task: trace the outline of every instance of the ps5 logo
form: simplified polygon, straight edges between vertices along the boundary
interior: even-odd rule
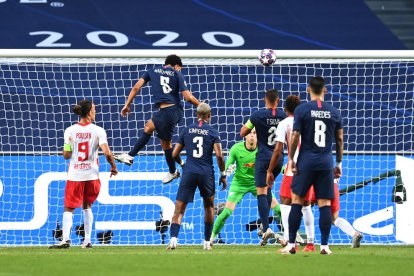
[[[166,220],[171,220],[174,210],[174,203],[168,197],[162,196],[113,196],[109,194],[109,183],[115,181],[132,181],[155,180],[161,180],[163,175],[157,172],[138,172],[130,173],[124,172],[119,174],[110,180],[110,173],[100,173],[101,186],[101,190],[97,201],[101,204],[115,204],[122,205],[126,204],[149,205],[156,205],[160,206]],[[67,172],[49,172],[43,174],[38,177],[34,185],[34,196],[33,207],[34,213],[32,219],[28,221],[19,222],[9,221],[4,221],[0,222],[0,230],[35,230],[41,228],[47,221],[49,214],[48,198],[49,186],[53,181],[66,180]],[[155,221],[95,221],[95,230],[104,230],[108,229],[117,230],[155,230]],[[3,186],[0,182],[1,197],[3,189]]]

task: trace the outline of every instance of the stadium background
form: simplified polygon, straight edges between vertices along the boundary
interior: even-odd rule
[[[348,1],[341,4],[330,1],[318,1],[313,6],[302,1],[292,3],[265,1],[239,4],[234,1],[181,1],[166,9],[156,9],[166,1],[152,1],[138,6],[134,1],[124,1],[124,6],[115,1],[78,1],[29,4],[4,0],[0,5],[0,16],[5,21],[1,33],[0,48],[44,48],[35,46],[46,36],[30,35],[30,32],[51,31],[64,34],[59,43],[66,43],[65,47],[51,48],[104,48],[93,43],[85,36],[89,33],[103,30],[120,32],[128,37],[128,43],[115,48],[125,49],[174,48],[165,46],[156,47],[152,44],[163,36],[145,35],[146,31],[162,30],[179,33],[176,42],[189,44],[176,48],[199,49],[260,49],[264,48],[285,49],[407,49],[404,45],[369,9],[363,1]],[[324,64],[313,66],[299,66],[294,73],[289,66],[281,66],[277,75],[267,74],[268,68],[246,68],[228,67],[219,78],[212,76],[209,68],[199,69],[189,66],[183,70],[191,89],[199,99],[207,99],[214,106],[213,123],[223,134],[223,147],[228,150],[238,140],[238,129],[251,112],[262,106],[263,92],[269,83],[282,91],[282,99],[293,92],[305,99],[306,75],[336,75],[328,80],[330,93],[325,98],[341,109],[346,129],[346,150],[354,153],[344,157],[344,167],[354,169],[345,172],[341,182],[341,188],[395,168],[395,154],[380,154],[391,151],[409,152],[413,149],[412,128],[413,124],[412,97],[414,79],[413,64],[404,64],[404,73],[399,66],[387,66],[384,73],[383,64],[345,70]],[[33,198],[35,180],[43,173],[66,171],[65,161],[53,154],[61,150],[63,130],[77,119],[70,112],[70,107],[81,97],[91,97],[99,107],[96,121],[107,130],[112,149],[117,152],[126,151],[151,115],[152,107],[147,104],[150,100],[148,88],[144,88],[134,107],[134,113],[128,121],[120,119],[118,113],[130,88],[145,68],[141,66],[119,68],[120,73],[113,75],[111,67],[102,67],[97,70],[85,67],[75,72],[70,68],[64,68],[57,74],[35,74],[35,65],[1,66],[0,79],[1,98],[0,105],[0,151],[8,153],[0,156],[2,175],[1,221],[27,221],[32,218],[34,209]],[[49,193],[49,215],[46,223],[39,229],[1,231],[0,244],[48,244],[52,242],[51,233],[61,215],[64,181],[53,181]],[[390,206],[394,178],[349,194],[342,205],[346,218],[352,222],[356,218],[373,212],[371,202],[380,210]],[[223,238],[230,243],[256,243],[259,239],[244,230],[244,224],[258,216],[253,197],[247,197],[223,231]],[[158,221],[160,208],[156,205],[141,206],[126,204],[122,206],[101,205],[95,221],[116,220]],[[163,186],[157,181],[129,181],[127,186],[124,181],[113,181],[110,189],[111,195],[163,195],[174,201],[177,185]],[[114,230],[114,243],[123,244],[131,243],[150,244],[161,242],[159,234],[153,230]],[[189,226],[182,231],[182,238],[193,244],[202,240],[200,216],[201,202],[198,197],[193,209],[189,209],[184,220]],[[202,34],[211,31],[229,32],[243,36],[244,44],[238,47],[214,46],[202,39]],[[131,169],[120,165],[120,170],[129,172],[140,171],[158,172],[167,170],[162,156],[141,156]],[[397,242],[393,233],[386,235],[366,235],[366,242]],[[248,74],[253,73],[264,76],[256,87],[250,87]],[[192,108],[186,105],[186,118],[180,126],[191,123],[194,115]],[[146,151],[160,151],[159,142],[152,138]],[[348,238],[334,229],[333,240],[348,242]],[[376,225],[377,228],[397,224],[394,217]],[[108,44],[115,43],[112,35],[103,35],[98,38]],[[226,35],[215,37],[223,45],[232,43]],[[393,76],[389,78],[366,78],[380,73]],[[226,193],[217,193],[217,202],[224,202]],[[81,223],[81,214],[77,212],[74,225]],[[224,118],[235,118],[231,125],[223,123]],[[253,96],[242,92],[249,90],[259,91]],[[102,172],[108,167],[102,159]],[[205,74],[206,78],[200,81],[198,76]],[[214,20],[198,20],[201,18],[214,18]],[[90,81],[92,74],[98,80]],[[357,84],[367,84],[361,89]],[[284,78],[278,75],[293,76]]]

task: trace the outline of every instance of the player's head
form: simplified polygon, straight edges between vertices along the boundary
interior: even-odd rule
[[[183,65],[180,57],[176,55],[170,55],[166,57],[164,65],[169,65],[175,69],[179,71],[180,71]]]
[[[299,97],[295,95],[290,95],[286,98],[285,103],[285,112],[289,113],[290,114],[294,114],[294,110],[295,110],[297,106],[299,106],[301,102]]]
[[[211,107],[206,103],[200,103],[197,107],[197,118],[200,120],[209,121],[211,117]]]
[[[82,118],[87,118],[91,121],[94,121],[95,119],[96,113],[95,106],[91,101],[85,100],[81,100],[78,104],[73,107],[73,111],[74,113]]]
[[[325,81],[323,77],[317,76],[316,77],[312,77],[309,82],[307,90],[308,92],[313,94],[317,96],[323,96],[324,93],[326,93]]]
[[[246,143],[250,145],[251,146],[256,145],[257,141],[257,137],[255,128],[253,128],[250,133],[246,136]]]
[[[279,101],[279,94],[277,89],[269,89],[271,90],[267,90],[265,94],[265,101],[267,106],[270,107],[275,107],[278,105]]]

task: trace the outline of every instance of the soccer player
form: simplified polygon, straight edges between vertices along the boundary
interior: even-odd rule
[[[210,242],[214,220],[214,200],[215,190],[214,171],[212,154],[214,149],[218,166],[221,172],[219,183],[223,185],[222,191],[227,187],[224,158],[222,152],[222,147],[218,131],[213,128],[209,123],[211,116],[211,109],[209,105],[205,103],[201,103],[197,108],[197,114],[198,122],[184,128],[174,149],[173,154],[175,160],[179,161],[179,154],[186,147],[186,163],[183,171],[183,175],[177,193],[174,213],[170,230],[170,241],[167,247],[167,251],[177,248],[177,239],[184,214],[188,203],[193,202],[196,188],[198,187],[204,204],[204,223],[205,227],[204,232],[205,239],[204,244],[204,250],[212,250]]]
[[[280,122],[276,131],[276,140],[275,149],[274,149],[267,173],[267,183],[269,187],[273,187],[274,179],[273,172],[279,160],[283,153],[283,145],[286,144],[289,152],[291,134],[293,127],[293,120],[294,110],[301,104],[299,97],[294,95],[291,95],[286,98],[284,109],[287,115],[287,118]],[[289,230],[288,223],[288,219],[290,211],[291,199],[291,186],[293,175],[291,169],[287,166],[285,170],[280,188],[280,200],[281,204],[280,206],[282,218],[282,223],[284,230],[284,241],[288,241]],[[304,203],[302,211],[304,218],[306,234],[307,234],[307,244],[304,250],[306,252],[311,251],[315,251],[314,244],[314,218],[308,192],[307,199]],[[294,157],[296,162],[297,153]],[[298,148],[301,146],[298,143]]]
[[[255,183],[257,191],[257,199],[259,215],[263,226],[263,236],[260,245],[266,245],[269,238],[274,238],[274,232],[269,228],[268,217],[272,199],[271,189],[268,188],[266,180],[267,172],[276,140],[276,130],[279,123],[281,121],[286,117],[285,112],[277,109],[279,98],[278,92],[276,89],[266,90],[265,99],[264,98],[266,109],[257,110],[252,114],[247,122],[241,129],[240,133],[241,137],[247,136],[255,126],[258,140],[258,151],[256,156],[255,173]],[[275,178],[279,174],[283,165],[283,156],[281,156],[273,173]]]
[[[155,106],[160,110],[154,114],[152,118],[146,122],[143,132],[129,153],[124,153],[120,155],[115,155],[114,158],[118,161],[128,165],[132,165],[134,157],[148,142],[154,131],[156,131],[161,143],[169,169],[169,172],[162,181],[165,185],[180,176],[172,156],[172,138],[176,125],[183,117],[184,111],[180,100],[179,93],[181,92],[184,99],[197,107],[200,103],[187,88],[184,78],[180,71],[183,65],[180,57],[176,55],[170,55],[166,58],[164,66],[150,69],[143,74],[132,89],[124,106],[121,111],[121,115],[124,117],[130,113],[130,107],[139,90],[150,80],[152,87],[151,92],[154,99]],[[179,165],[183,165],[182,160]]]
[[[70,233],[73,222],[73,213],[76,208],[83,207],[85,237],[82,248],[92,248],[91,239],[91,235],[93,220],[92,205],[98,196],[100,190],[98,152],[98,148],[101,148],[107,160],[111,166],[110,171],[111,175],[117,175],[118,171],[108,144],[106,133],[104,129],[92,123],[95,119],[96,112],[94,104],[90,101],[82,100],[73,108],[73,112],[80,117],[80,121],[66,129],[64,133],[64,145],[63,156],[66,160],[70,159],[64,199],[63,228],[63,238],[61,243],[48,247],[52,249],[70,248]]]
[[[359,248],[360,246],[361,241],[363,237],[362,233],[359,232],[355,230],[349,222],[345,219],[339,216],[340,204],[338,183],[339,181],[340,180],[336,179],[334,181],[334,198],[331,202],[332,224],[336,226],[342,231],[348,235],[352,237],[352,248]],[[314,194],[313,193],[311,201],[314,202],[316,201]]]
[[[311,101],[296,108],[294,114],[294,121],[288,165],[294,174],[292,185],[292,203],[288,221],[289,221],[289,244],[282,253],[296,254],[295,243],[296,233],[300,225],[302,216],[302,206],[304,205],[305,197],[312,185],[313,185],[320,213],[319,224],[321,235],[321,254],[332,254],[328,244],[329,237],[332,219],[331,208],[330,210],[331,201],[334,197],[334,175],[337,179],[342,173],[343,138],[342,119],[339,111],[331,105],[323,101],[326,91],[324,78],[320,77],[313,77],[310,81],[307,90],[311,97]],[[333,165],[331,148],[334,138],[336,141],[336,165],[333,171]],[[296,164],[294,158],[300,138],[301,138],[301,146]]]
[[[215,221],[212,234],[211,240],[211,244],[223,228],[226,221],[232,214],[236,207],[248,192],[256,197],[257,193],[254,181],[254,172],[257,149],[257,138],[255,129],[252,130],[246,137],[245,141],[237,143],[231,147],[228,159],[227,159],[225,168],[228,176],[234,170],[234,176],[231,183],[228,197],[226,202],[225,207]],[[279,213],[280,211],[279,205],[276,199],[274,197],[272,204],[275,214]]]

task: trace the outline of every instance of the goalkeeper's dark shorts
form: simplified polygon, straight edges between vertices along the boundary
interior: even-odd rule
[[[154,124],[157,133],[157,137],[163,140],[167,141],[171,141],[174,134],[174,130],[178,123],[183,117],[184,114],[183,109],[176,105],[166,107],[161,109],[153,115],[152,120]]]
[[[200,194],[201,198],[209,198],[215,194],[215,183],[213,174],[209,175],[203,175],[192,173],[188,173],[184,172],[181,179],[178,190],[177,194],[176,199],[181,201],[187,203],[193,202],[196,189],[198,187]]]

